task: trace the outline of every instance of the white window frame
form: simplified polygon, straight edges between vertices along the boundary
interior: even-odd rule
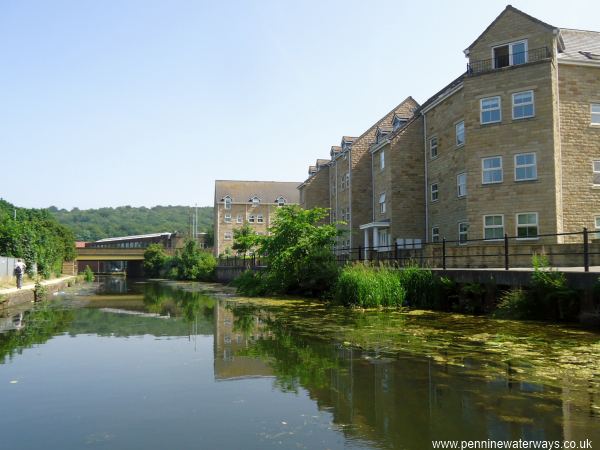
[[[379,198],[380,214],[385,214],[386,212],[386,194],[385,192],[380,194]]]
[[[592,166],[593,178],[592,182],[594,186],[600,186],[600,160],[593,160],[592,162]],[[598,182],[595,181],[598,180]]]
[[[439,156],[438,147],[439,145],[437,136],[434,136],[429,139],[429,147],[430,159],[435,159]],[[435,154],[434,156],[433,152],[435,148]],[[435,141],[435,146],[434,144]]]
[[[248,223],[255,223],[256,217],[256,216],[252,214],[248,216]]]
[[[280,207],[285,206],[286,202],[285,198],[281,196],[277,198],[277,203],[278,207]]]
[[[260,200],[257,196],[253,196],[251,200],[252,204],[252,207],[256,207],[259,206],[260,202]]]
[[[465,221],[458,223],[458,241],[459,245],[467,245],[468,241],[469,222]],[[466,230],[461,230],[461,226],[464,226],[462,225],[466,225]],[[466,237],[462,240],[461,238],[462,236]]]
[[[385,168],[385,152],[386,151],[382,150],[380,152],[380,169],[382,172]]]
[[[464,120],[463,120],[455,124],[455,138],[456,148],[461,147],[465,145],[465,131]],[[459,136],[462,134],[462,142],[459,142]],[[462,129],[462,133],[460,133],[459,132],[459,125]]]
[[[229,212],[229,214],[225,214],[224,217],[224,222],[227,223],[231,223],[232,221],[232,216]]]
[[[224,209],[228,210],[231,209],[232,201],[231,197],[229,196],[225,196],[223,200],[224,202]]]
[[[539,239],[540,230],[539,229],[539,216],[537,212],[525,212],[521,213],[515,213],[515,232],[518,240],[535,240]],[[536,236],[519,237],[519,228],[526,228],[534,226],[537,230]],[[524,215],[535,215],[535,225],[530,224],[522,225],[520,227],[519,221],[519,217]]]
[[[490,96],[492,97],[480,98],[480,124],[484,125],[489,124],[498,123],[502,122],[502,101],[501,96]],[[487,108],[484,112],[496,111],[496,109],[499,113],[499,120],[493,120],[484,122],[483,118],[484,110],[484,105],[483,107],[485,101],[493,100],[494,99],[498,99],[498,106],[494,108]]]
[[[481,166],[482,170],[482,184],[497,184],[503,182],[503,165],[502,156],[494,156],[482,158]],[[500,181],[485,181],[485,172],[499,171],[500,171]],[[500,159],[500,166],[492,168],[485,168],[483,163],[487,160],[491,160],[494,159]]]
[[[525,119],[535,117],[535,96],[533,90],[528,90],[526,91],[516,92],[512,94],[512,120],[518,120]],[[528,105],[532,106],[532,115],[526,115],[519,117],[515,117],[515,108],[518,107],[529,106]],[[519,95],[526,94],[531,93],[531,101],[526,103],[521,103],[517,105],[515,103],[515,97]]]
[[[526,153],[514,154],[514,180],[517,182],[526,181],[537,180],[537,156],[535,152],[528,152]],[[533,167],[534,171],[534,176],[529,178],[517,178],[517,170],[521,168],[528,169],[526,168]],[[533,164],[518,164],[517,160],[519,156],[526,156],[529,155],[533,155]]]
[[[434,243],[439,243],[440,241],[440,231],[439,226],[433,226],[431,229],[431,242]]]
[[[594,224],[596,232],[597,233],[594,233],[593,239],[600,239],[600,214],[598,214],[594,216]]]
[[[483,236],[484,240],[489,241],[499,241],[504,239],[505,232],[504,225],[505,223],[503,214],[491,214],[483,216]],[[486,229],[502,229],[502,237],[486,238]],[[501,217],[502,221],[501,225],[494,225],[486,226],[486,217]]]
[[[229,231],[225,231],[227,232],[224,232],[224,240],[232,240],[233,236],[233,233]]]
[[[590,116],[591,114],[590,124],[593,126],[600,126],[600,103],[591,103],[590,106]]]
[[[439,183],[435,182],[437,183],[431,183],[430,186],[430,199],[432,203],[435,202],[439,201]],[[434,199],[434,195],[435,193],[435,197]],[[435,185],[435,190],[434,188]]]
[[[467,196],[467,176],[466,172],[462,172],[457,175],[457,197],[462,198]],[[464,177],[464,183],[461,184],[461,177]],[[461,187],[462,185],[462,189],[461,191]]]
[[[236,220],[237,223],[239,224],[243,223],[243,215],[239,214],[238,213]]]
[[[518,64],[516,65],[526,64],[528,61],[528,42],[527,38],[522,40],[516,41],[503,44],[492,47],[492,56],[493,68],[495,69],[499,68],[496,65],[496,59],[494,55],[495,48],[498,48],[508,46],[509,54],[509,65],[504,67],[509,67],[514,65],[514,59],[513,54],[514,56],[513,46],[523,43],[525,44],[525,59],[524,63]]]
[[[256,223],[262,223],[260,224],[264,223],[264,215],[262,214],[258,214],[256,218]]]

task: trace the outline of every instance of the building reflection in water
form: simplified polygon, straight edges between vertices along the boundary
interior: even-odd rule
[[[586,386],[567,379],[560,385],[550,386],[526,381],[516,376],[517,370],[506,362],[504,374],[500,375],[475,359],[465,357],[460,365],[453,365],[407,354],[383,355],[350,348],[322,339],[311,339],[292,334],[283,336],[262,311],[240,314],[221,301],[215,311],[214,377],[219,381],[251,377],[275,376],[274,384],[285,390],[291,383],[304,388],[321,409],[331,411],[334,422],[349,439],[368,439],[376,446],[404,448],[430,448],[432,440],[448,439],[453,440],[590,440],[600,442],[600,410],[597,398]]]

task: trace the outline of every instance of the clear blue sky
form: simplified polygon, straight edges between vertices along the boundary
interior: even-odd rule
[[[330,146],[338,144],[342,135],[357,135],[410,94],[421,103],[466,69],[462,52],[508,4],[501,1],[268,1],[194,1],[108,0],[38,1],[0,0],[0,197],[24,207],[91,208],[124,205],[212,205],[214,179],[240,179],[304,181],[308,167],[316,158],[328,156]],[[512,1],[512,5],[554,26],[600,30],[600,1]]]

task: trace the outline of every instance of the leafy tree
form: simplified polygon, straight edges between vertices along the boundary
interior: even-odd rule
[[[150,244],[147,248],[144,253],[144,270],[146,275],[150,277],[159,277],[161,272],[167,262],[168,258],[167,254],[165,252],[164,247],[160,244]]]
[[[292,205],[279,208],[272,225],[269,230],[269,236],[261,236],[259,252],[269,258],[269,269],[266,277],[270,290],[278,292],[310,293],[314,295],[320,294],[327,290],[335,280],[338,274],[338,270],[335,258],[330,250],[334,243],[335,238],[339,233],[334,225],[321,222],[328,214],[327,209],[317,208],[306,210],[297,205]]]
[[[246,255],[250,251],[255,248],[258,242],[258,236],[256,232],[246,223],[243,227],[237,228],[233,230],[233,235],[234,241],[232,247],[233,250],[237,251],[238,255]]]
[[[37,265],[38,272],[46,278],[54,273],[62,273],[62,261],[74,259],[75,254],[73,233],[66,227],[59,224],[49,212],[45,210],[19,208],[5,201],[0,199],[0,255],[23,258],[27,265],[27,270],[31,276],[34,265]]]
[[[201,251],[197,246],[195,241],[190,240],[185,243],[183,250],[178,258],[178,278],[186,280],[196,280],[207,281],[212,279],[216,265],[216,261],[213,255],[207,252]]]

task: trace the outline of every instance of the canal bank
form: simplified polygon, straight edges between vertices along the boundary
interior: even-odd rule
[[[22,285],[22,289],[17,289],[16,287],[4,289],[0,289],[0,308],[5,308],[32,302],[35,301],[36,282],[30,281]],[[76,276],[63,276],[58,278],[49,280],[41,280],[40,285],[45,288],[47,293],[52,293],[60,291],[66,287],[70,286],[76,282],[77,278]]]

